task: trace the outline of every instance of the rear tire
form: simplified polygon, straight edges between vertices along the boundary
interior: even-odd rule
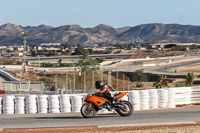
[[[93,107],[88,106],[88,105],[86,102],[83,106],[82,104],[81,111],[81,113],[83,117],[88,118],[93,118],[96,114],[96,110],[94,109],[94,105],[91,106]]]
[[[131,103],[127,101],[120,101],[122,102],[117,105],[121,106],[119,105],[125,106],[121,108],[117,108],[116,111],[120,116],[130,116],[133,112],[133,107]]]

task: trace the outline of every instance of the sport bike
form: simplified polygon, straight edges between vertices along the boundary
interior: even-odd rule
[[[133,113],[133,109],[132,104],[128,101],[120,100],[120,98],[121,98],[127,94],[129,93],[127,92],[119,92],[115,94],[114,95],[117,100],[113,103],[111,103],[109,99],[105,97],[99,96],[95,94],[88,93],[88,94],[84,101],[85,101],[85,104],[82,105],[81,110],[81,114],[86,118],[91,118],[95,116],[98,111],[104,108],[110,111],[116,110],[115,111],[121,116],[129,116]]]

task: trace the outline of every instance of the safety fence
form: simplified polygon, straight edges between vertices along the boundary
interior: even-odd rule
[[[44,113],[42,114],[49,113],[63,113],[80,112],[81,107],[84,102],[84,100],[87,95],[86,93],[82,94],[73,94],[51,95],[37,95],[17,96],[9,95],[2,97],[0,97],[0,114],[29,114]],[[129,91],[128,95],[124,96],[121,100],[128,100],[132,103],[134,110],[145,110],[163,108],[174,108],[178,106],[192,104],[199,104],[200,102],[200,87],[181,87],[177,88],[168,88],[160,89],[138,90],[133,90]]]

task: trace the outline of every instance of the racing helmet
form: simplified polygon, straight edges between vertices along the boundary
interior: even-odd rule
[[[104,84],[101,80],[98,80],[98,82],[97,80],[95,84],[96,88],[96,89],[100,89]]]

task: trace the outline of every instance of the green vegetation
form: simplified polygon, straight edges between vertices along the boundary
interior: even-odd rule
[[[133,82],[137,82],[136,85],[136,87],[143,87],[142,81],[143,82],[147,81],[147,76],[143,74],[143,70],[137,70],[135,71],[134,71],[130,77],[130,81]]]
[[[76,65],[77,66],[81,68],[81,71],[87,71],[94,70],[98,69],[98,66],[97,65],[104,60],[100,58],[95,59],[91,59],[89,56],[89,54],[93,51],[89,49],[86,50],[82,48],[78,48],[76,49],[75,50],[75,54],[82,55],[81,58]]]
[[[179,83],[176,83],[175,87],[185,87],[186,86],[185,83],[181,82],[177,82]]]
[[[64,63],[58,63],[60,64],[55,63],[51,63],[47,62],[49,63],[41,63],[41,67],[72,67],[73,65],[72,64]]]
[[[22,61],[21,60],[9,59],[1,59],[0,61],[0,65],[22,65]]]
[[[164,75],[158,75],[156,81],[153,85],[155,88],[162,88],[164,86],[168,87],[168,81],[166,80],[166,76]]]
[[[196,77],[197,79],[197,75],[194,75],[192,71],[191,73],[188,73],[185,77],[186,81],[186,85],[191,86],[192,86],[195,79]]]
[[[89,55],[93,53],[93,50],[91,49],[85,49],[81,47],[77,48],[76,48],[73,54],[74,55]]]
[[[40,74],[40,79],[39,80],[45,83],[49,84],[53,84],[54,83],[55,75],[53,74],[48,75],[42,74]]]

